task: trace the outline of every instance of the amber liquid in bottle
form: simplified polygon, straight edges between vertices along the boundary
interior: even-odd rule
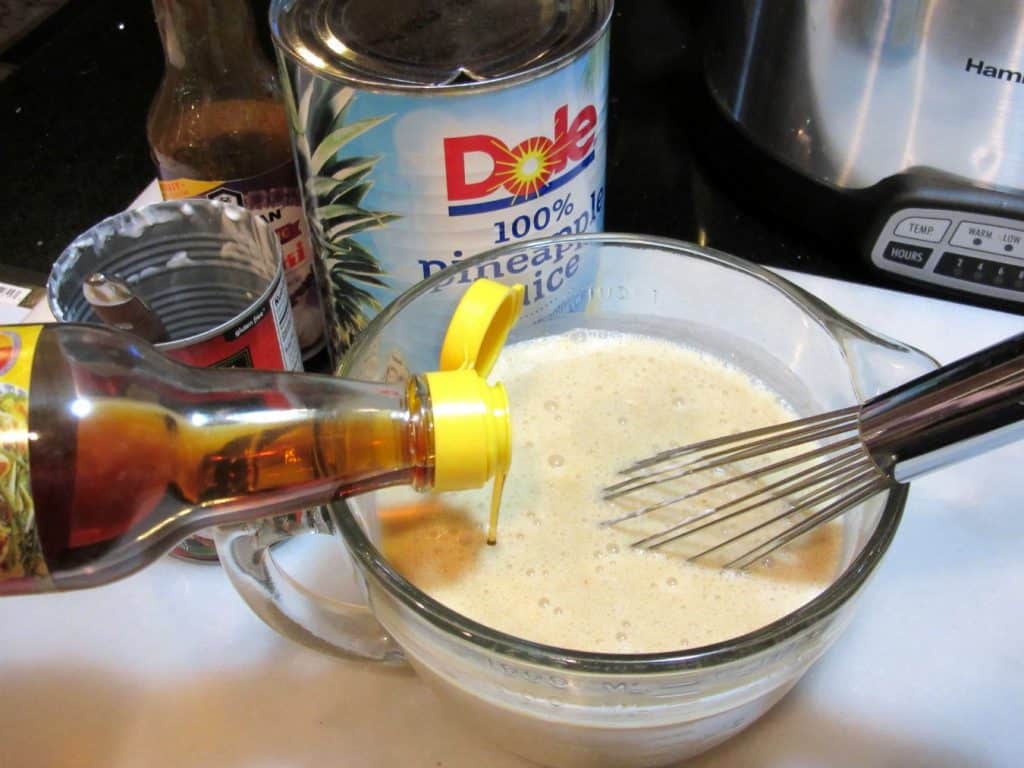
[[[42,330],[34,361],[29,413],[29,465],[37,528],[52,588],[65,589],[92,586],[124,576],[149,563],[187,535],[205,527],[296,510],[346,494],[399,484],[428,488],[432,480],[431,418],[425,389],[417,378],[406,389],[321,376],[227,369],[194,370],[172,362],[121,332],[88,326],[54,325]],[[25,582],[0,580],[0,594],[35,590]]]
[[[254,177],[291,160],[289,129],[273,68],[258,46],[248,5],[244,0],[154,0],[153,4],[165,52],[166,65],[164,78],[152,103],[147,123],[148,138],[162,179],[231,180]]]
[[[287,121],[283,108],[275,101],[232,99],[224,101],[199,103],[193,112],[162,116],[159,101],[151,114],[149,131],[151,147],[163,179],[231,180],[247,178],[292,161]]]

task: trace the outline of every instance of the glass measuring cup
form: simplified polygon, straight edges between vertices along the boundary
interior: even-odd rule
[[[713,645],[665,653],[624,655],[582,652],[541,645],[482,626],[433,600],[398,574],[379,551],[375,499],[372,494],[339,502],[330,509],[310,512],[300,524],[278,521],[220,531],[218,543],[229,576],[259,615],[284,634],[323,650],[411,664],[468,725],[504,747],[543,764],[559,766],[650,766],[670,764],[712,747],[750,724],[781,698],[845,628],[861,590],[888,547],[902,513],[907,489],[901,488],[846,515],[841,574],[821,595],[790,615],[746,635]],[[369,327],[342,363],[341,375],[376,380],[434,366],[452,307],[478,276],[527,285],[527,304],[509,343],[583,327],[659,335],[712,353],[752,372],[805,414],[857,403],[935,366],[920,352],[870,333],[783,279],[738,259],[687,244],[650,237],[598,234],[535,242],[476,256],[419,284],[386,309]],[[268,552],[266,545],[308,530],[341,535],[351,556],[368,605],[324,599],[307,583],[289,576]]]

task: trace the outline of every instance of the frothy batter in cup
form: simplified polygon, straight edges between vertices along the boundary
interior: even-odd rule
[[[837,568],[842,533],[838,526],[825,526],[771,557],[770,564],[740,573],[687,562],[694,544],[678,542],[654,552],[631,548],[630,543],[679,519],[680,511],[666,511],[611,528],[599,525],[622,511],[599,497],[600,489],[614,480],[616,472],[636,459],[669,447],[794,418],[794,414],[770,391],[739,370],[703,354],[660,339],[605,332],[575,331],[568,334],[527,341],[506,348],[492,375],[507,386],[512,410],[513,462],[504,493],[497,546],[484,544],[490,489],[414,501],[391,491],[382,496],[383,553],[406,578],[446,606],[480,623],[529,640],[579,650],[621,653],[658,652],[700,646],[734,637],[770,623],[809,601],[831,581]]]

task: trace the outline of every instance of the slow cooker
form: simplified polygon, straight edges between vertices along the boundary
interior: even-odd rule
[[[839,257],[863,259],[871,272],[944,295],[1015,311],[1024,311],[1024,69],[1024,3],[999,0],[722,0],[707,12],[702,74],[718,111],[753,152],[732,167],[735,180],[833,244]]]

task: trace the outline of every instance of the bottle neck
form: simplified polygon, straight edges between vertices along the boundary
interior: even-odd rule
[[[436,456],[433,413],[426,376],[418,375],[410,379],[407,389],[405,403],[406,443],[410,461],[411,477],[411,484],[416,490],[425,491],[433,488]]]
[[[236,76],[249,70],[271,70],[258,46],[252,15],[246,0],[153,0],[154,10],[165,54],[165,61],[168,72],[205,74],[218,77]]]
[[[434,468],[433,418],[425,382],[416,376],[405,388],[312,375],[255,372],[233,377],[249,395],[259,391],[264,405],[212,412],[195,427],[183,423],[178,430],[189,457],[202,456],[201,462],[183,461],[178,465],[186,471],[175,480],[190,502],[203,504],[218,517],[238,500],[247,519],[253,517],[260,506],[267,512],[280,511],[396,485],[408,485],[420,491],[432,488]]]

